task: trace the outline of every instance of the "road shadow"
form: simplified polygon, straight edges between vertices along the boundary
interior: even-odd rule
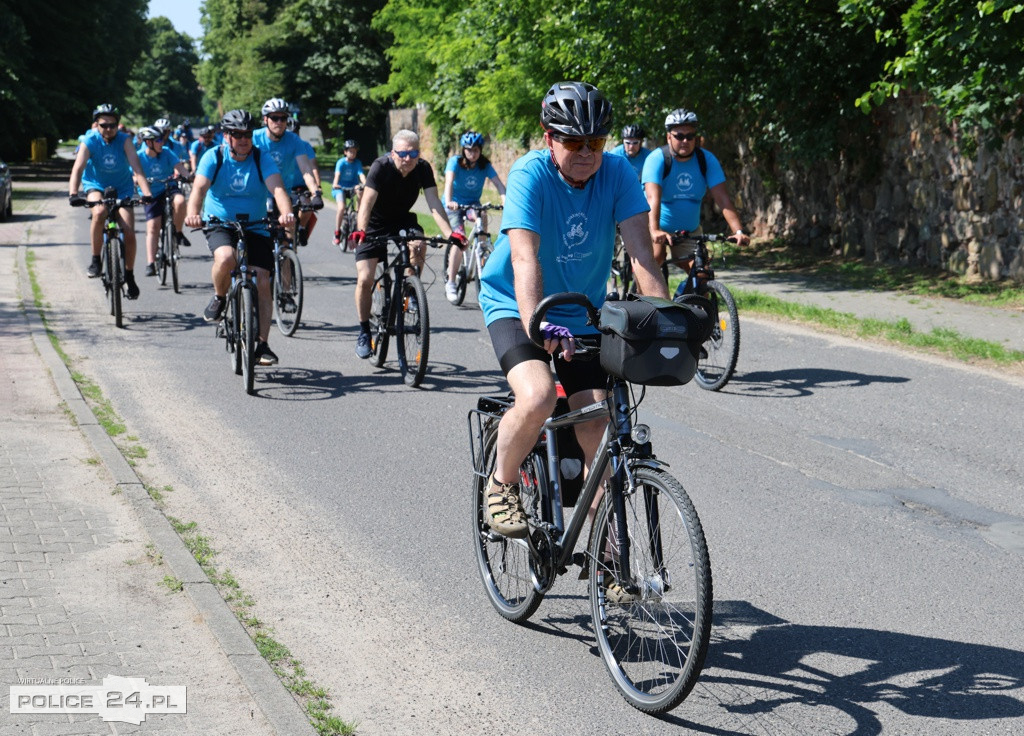
[[[758,371],[735,374],[721,393],[729,393],[758,398],[793,398],[811,396],[818,390],[862,387],[878,383],[909,383],[909,378],[900,376],[874,375],[827,368],[793,368],[776,371]]]
[[[156,312],[148,312],[130,313],[125,312],[125,329],[131,331],[141,330],[155,333],[186,332],[203,327],[209,327],[201,315],[190,313]]]
[[[421,387],[426,390],[436,390],[453,393],[476,394],[483,394],[508,391],[508,385],[497,367],[485,370],[469,370],[464,366],[452,363],[430,362]],[[397,371],[397,363],[394,366]]]
[[[18,223],[25,223],[49,219],[55,219],[54,215],[35,213],[24,213],[15,211],[3,224]],[[17,247],[17,243],[3,244],[0,247]],[[36,244],[32,244],[28,247],[35,247]]]
[[[320,401],[340,398],[347,394],[370,391],[376,394],[387,393],[407,392],[411,389],[405,385],[397,371],[355,375],[348,375],[335,371],[326,371],[277,365],[257,368],[255,388],[255,396],[276,401]]]

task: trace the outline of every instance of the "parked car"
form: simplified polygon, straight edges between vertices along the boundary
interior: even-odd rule
[[[11,174],[9,166],[0,158],[0,221],[4,221],[8,219],[12,216],[12,204],[13,194]]]

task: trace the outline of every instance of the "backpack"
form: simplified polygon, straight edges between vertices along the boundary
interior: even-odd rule
[[[222,146],[217,146],[215,150],[216,164],[210,183],[210,187],[212,187],[224,163],[223,151]],[[252,149],[254,161],[261,182],[265,183],[262,173],[260,162],[260,149],[254,145]]]
[[[667,144],[660,147],[664,158],[662,180],[668,175],[671,169],[673,161],[673,156]],[[706,176],[707,168],[706,157],[703,149],[698,146],[695,151],[700,172],[706,183]]]

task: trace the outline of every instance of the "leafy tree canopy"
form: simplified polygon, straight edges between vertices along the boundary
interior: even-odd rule
[[[195,70],[199,62],[198,55],[189,36],[176,31],[170,21],[163,16],[149,19],[147,26],[147,42],[144,51],[136,60],[128,86],[127,112],[137,121],[147,125],[157,118],[168,116],[175,119],[202,116],[202,94],[195,76]]]

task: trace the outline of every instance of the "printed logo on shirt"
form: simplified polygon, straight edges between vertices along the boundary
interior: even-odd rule
[[[590,256],[591,252],[583,252],[579,250],[586,242],[589,236],[589,230],[587,230],[587,219],[585,213],[579,212],[570,216],[566,222],[566,231],[563,235],[563,241],[566,250],[557,256],[557,261],[561,263],[582,261],[586,257]]]
[[[694,178],[689,172],[683,172],[676,178],[676,189],[681,194],[687,194],[694,190],[696,185]]]
[[[117,162],[117,158],[115,154],[109,152],[104,154],[101,160],[101,164],[103,168],[108,169],[115,169]]]
[[[279,150],[275,149],[270,151],[270,155],[274,162],[280,167],[283,160],[283,153]]]
[[[241,172],[236,172],[231,179],[230,183],[230,187],[233,192],[245,192],[247,181],[246,175]]]

